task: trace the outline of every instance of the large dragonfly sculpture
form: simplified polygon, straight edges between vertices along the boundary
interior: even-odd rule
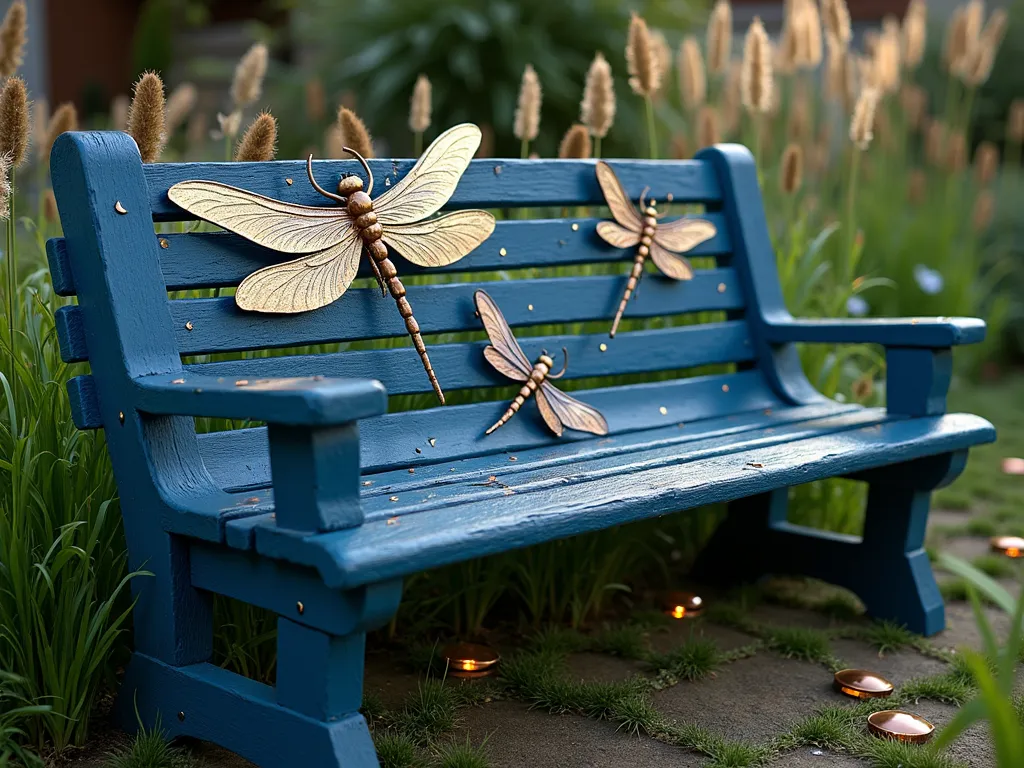
[[[509,421],[532,394],[543,418],[550,430],[560,437],[565,427],[601,435],[608,434],[608,425],[601,413],[594,408],[571,397],[554,386],[551,381],[564,375],[568,362],[568,351],[563,348],[564,362],[562,370],[553,376],[554,360],[544,351],[534,363],[530,363],[513,334],[507,322],[492,298],[484,291],[478,290],[474,295],[477,310],[491,343],[484,350],[484,356],[495,369],[509,378],[524,383],[519,393],[499,420],[484,433],[489,435]]]
[[[192,214],[265,247],[300,257],[254,271],[240,283],[234,298],[242,310],[272,313],[298,313],[314,310],[334,302],[344,294],[356,276],[362,253],[366,251],[383,296],[390,291],[439,401],[444,404],[444,395],[434,372],[406,291],[388,254],[390,246],[415,265],[435,268],[459,261],[489,237],[496,225],[492,214],[471,209],[429,219],[449,200],[481,141],[481,132],[474,124],[460,124],[441,134],[427,149],[405,178],[372,200],[373,176],[366,159],[349,148],[344,149],[359,160],[367,176],[366,190],[359,176],[342,177],[334,194],[322,188],[313,177],[312,154],[307,159],[307,176],[317,192],[341,206],[313,207],[279,201],[235,187],[211,181],[186,181],[173,185],[168,193],[171,200]]]
[[[662,273],[675,280],[690,280],[693,276],[693,270],[688,260],[680,254],[713,237],[717,228],[710,222],[702,219],[682,218],[663,224],[658,222],[663,215],[658,213],[654,199],[645,204],[646,188],[640,199],[640,213],[627,196],[620,182],[609,165],[602,161],[596,164],[597,178],[615,221],[603,221],[597,224],[597,234],[611,245],[620,248],[637,248],[633,265],[609,335],[614,338],[625,309],[643,273],[645,261],[649,256]]]

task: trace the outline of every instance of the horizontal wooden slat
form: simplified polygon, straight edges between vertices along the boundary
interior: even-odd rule
[[[601,204],[603,200],[595,175],[595,160],[542,160],[486,159],[471,162],[446,208],[495,208],[590,205]],[[235,186],[280,200],[306,205],[321,206],[331,203],[312,188],[306,176],[305,161],[289,160],[257,163],[147,163],[145,170],[154,220],[192,220],[191,215],[171,203],[166,193],[175,183],[187,180],[211,180]],[[665,202],[670,194],[677,203],[718,203],[721,199],[721,187],[710,165],[701,161],[608,160],[631,198],[637,201],[645,187],[650,187],[649,197]],[[370,160],[370,166],[375,177],[374,198],[405,176],[414,164],[413,160]],[[343,174],[364,174],[356,160],[314,160],[314,174],[323,188],[334,189]]]
[[[180,351],[187,355],[345,341],[406,335],[405,327],[392,298],[382,298],[378,289],[349,290],[341,299],[321,309],[296,315],[263,314],[241,311],[232,297],[172,301],[170,307]],[[419,286],[408,287],[408,298],[423,334],[483,329],[475,314],[473,292],[482,287],[494,298],[510,324],[516,326],[608,319],[610,324],[624,287],[625,276],[593,276],[570,279],[553,278]],[[698,270],[693,280],[685,283],[648,275],[641,284],[638,298],[630,302],[625,317],[651,317],[711,310],[738,310],[744,305],[735,271],[731,268]]]
[[[569,218],[552,220],[498,220],[494,233],[483,245],[461,260],[445,267],[425,269],[402,259],[397,260],[398,274],[486,271],[496,269],[509,270],[532,267],[555,267],[575,264],[620,261],[633,259],[633,251],[613,248],[596,236],[595,228],[599,218]],[[288,258],[231,233],[210,232],[204,233],[161,235],[161,267],[169,291],[193,288],[234,286],[257,269]],[[702,217],[713,222],[718,230],[716,237],[697,246],[689,255],[717,257],[732,252],[723,214],[712,213]],[[359,271],[359,277],[372,277],[368,261],[364,257]]]
[[[594,438],[589,434],[567,430],[560,439],[547,430],[533,403],[527,404],[513,419],[491,436],[484,436],[484,430],[496,421],[508,405],[504,402],[485,402],[388,414],[360,422],[361,467],[364,474],[458,460],[467,457],[547,446],[556,454],[568,444]],[[609,423],[609,442],[626,433],[749,411],[779,408],[783,406],[757,369],[736,373],[572,392],[573,396],[600,409]],[[269,486],[270,476],[266,429],[255,428],[202,435],[199,442],[206,465],[216,480],[230,489]]]
[[[570,355],[566,379],[675,370],[720,363],[739,362],[754,359],[748,324],[742,320],[718,323],[621,333],[611,340],[606,335],[526,337],[520,340],[526,355],[534,361],[544,348],[556,358],[556,370],[562,367],[561,349],[565,347]],[[432,387],[422,370],[418,354],[410,347],[373,350],[353,350],[339,353],[236,360],[187,366],[189,374],[235,378],[327,376],[332,377],[375,378],[383,382],[390,395],[430,392]],[[448,390],[495,386],[511,383],[485,361],[482,352],[487,342],[433,345],[428,352],[443,387]]]

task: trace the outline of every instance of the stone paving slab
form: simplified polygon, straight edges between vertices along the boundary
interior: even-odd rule
[[[728,651],[751,644],[756,638],[731,628],[713,624],[703,619],[690,620],[689,619],[674,621],[663,629],[659,629],[651,633],[650,644],[653,650],[663,653],[680,646],[693,639],[708,640],[715,643],[719,650]]]
[[[665,716],[679,723],[696,723],[725,738],[759,743],[788,731],[794,723],[812,714],[835,695],[831,690],[832,676],[822,665],[786,659],[769,652],[762,652],[752,657],[734,662],[724,667],[712,678],[690,683],[684,682],[653,695],[654,705]]]
[[[454,737],[457,741],[465,741],[467,735],[472,743],[479,744],[486,739],[485,750],[494,768],[695,768],[706,763],[706,758],[683,749],[659,742],[649,737],[636,736],[617,729],[614,724],[573,715],[554,715],[530,709],[525,704],[511,701],[496,701],[483,706],[471,708],[460,713],[462,721]]]
[[[941,660],[923,655],[913,650],[888,653],[880,656],[877,649],[860,640],[832,640],[831,645],[834,653],[847,667],[866,669],[880,674],[898,686],[913,678],[930,676],[946,672],[949,666]]]
[[[945,606],[946,618],[946,629],[929,639],[937,646],[943,648],[955,648],[961,646],[967,646],[981,649],[982,645],[981,637],[976,625],[972,608],[969,603],[947,601]],[[1010,619],[1004,612],[992,607],[984,607],[984,612],[997,637],[1006,638],[1009,630]]]
[[[964,763],[971,768],[994,768],[996,762],[987,728],[983,726],[975,726],[966,732],[947,749],[948,754]],[[922,700],[906,708],[930,721],[938,731],[948,723],[958,711],[956,707],[929,700]]]
[[[619,658],[604,654],[586,652],[571,655],[567,662],[567,676],[574,681],[599,682],[618,682],[644,673],[649,668],[643,663],[638,661]]]
[[[870,762],[847,755],[823,750],[811,747],[803,747],[799,749],[784,753],[769,764],[769,768],[870,768]]]

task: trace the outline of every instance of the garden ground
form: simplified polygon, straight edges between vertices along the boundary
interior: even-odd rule
[[[779,579],[731,593],[701,590],[709,607],[700,618],[673,620],[653,610],[653,595],[637,602],[641,606],[619,621],[584,632],[553,630],[531,636],[495,633],[485,638],[503,654],[501,675],[477,681],[444,679],[431,646],[371,651],[368,661],[365,712],[372,725],[384,766],[509,767],[553,768],[733,766],[944,768],[995,765],[986,731],[973,728],[944,754],[867,737],[864,724],[869,711],[897,706],[919,713],[941,729],[973,691],[956,649],[981,643],[963,583],[939,572],[947,604],[947,630],[932,638],[920,638],[896,626],[868,621],[851,595],[819,583]],[[976,412],[991,419],[1001,431],[998,443],[975,450],[962,479],[938,495],[929,528],[929,552],[948,551],[970,560],[1016,593],[1020,575],[1018,563],[988,554],[988,537],[998,532],[1024,535],[1024,478],[1003,474],[1002,458],[1024,455],[1024,377],[1018,376],[951,396],[951,409]],[[832,690],[832,672],[845,666],[875,670],[896,684],[896,693],[888,700],[859,703]],[[249,764],[208,745],[193,745],[189,756],[181,754],[181,765],[240,766]],[[110,732],[104,746],[73,762],[83,766],[108,766],[101,754],[125,739]],[[993,608],[984,609],[998,634],[1005,636],[1009,619]]]

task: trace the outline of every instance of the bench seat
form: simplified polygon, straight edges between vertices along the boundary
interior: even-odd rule
[[[574,444],[571,449],[536,448],[514,454],[504,453],[423,468],[412,475],[402,469],[368,476],[373,484],[362,491],[366,521],[357,528],[308,536],[276,527],[272,517],[272,495],[263,514],[227,523],[227,539],[230,545],[317,569],[328,587],[348,588],[405,575],[452,562],[713,503],[730,501],[760,492],[844,474],[852,475],[890,464],[968,448],[994,439],[994,428],[982,418],[961,413],[921,418],[888,417],[883,409],[825,405],[788,409],[768,414],[759,411],[710,420],[685,430],[669,426],[628,435],[629,439],[593,438]]]

